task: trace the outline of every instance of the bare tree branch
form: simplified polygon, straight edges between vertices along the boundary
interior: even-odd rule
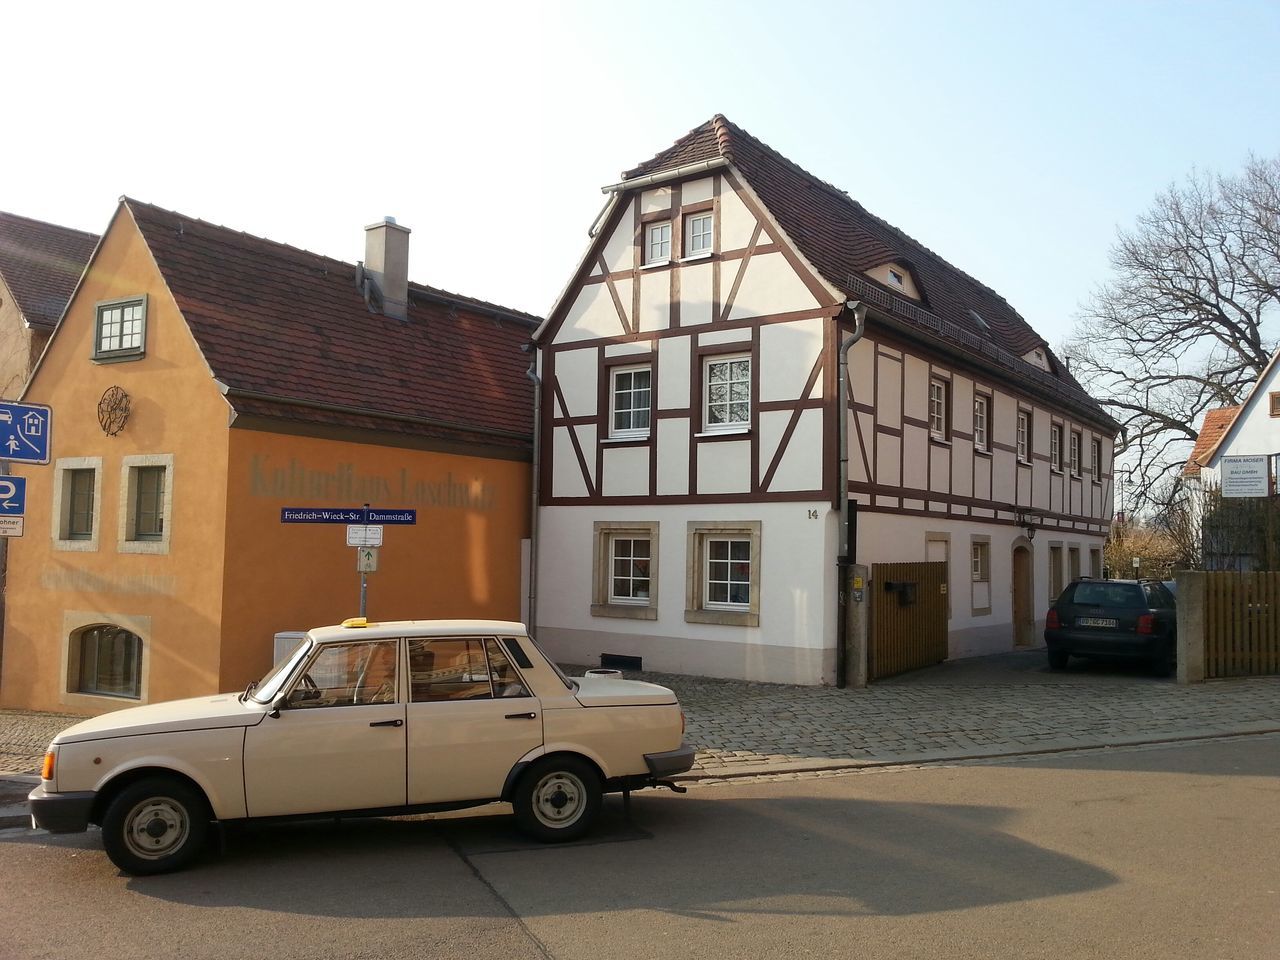
[[[1072,373],[1122,425],[1117,452],[1122,497],[1128,510],[1170,511],[1177,479],[1208,409],[1241,402],[1276,348],[1275,322],[1280,316],[1280,158],[1254,159],[1236,176],[1193,175],[1159,195],[1131,229],[1120,230],[1111,253],[1112,278],[1093,293],[1078,315],[1073,333],[1060,352],[1070,358]]]

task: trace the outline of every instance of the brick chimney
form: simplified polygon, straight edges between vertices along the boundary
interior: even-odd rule
[[[366,227],[366,250],[364,263],[367,274],[375,283],[382,298],[384,315],[403,320],[407,320],[408,296],[408,248],[410,229],[397,224],[393,217],[385,217],[383,221]]]

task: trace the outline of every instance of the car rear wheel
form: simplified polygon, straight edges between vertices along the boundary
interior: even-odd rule
[[[1048,650],[1048,662],[1051,670],[1063,670],[1067,668],[1069,657],[1069,653],[1065,651],[1055,650]]]
[[[134,876],[158,874],[180,869],[188,865],[201,851],[208,831],[209,815],[203,796],[179,779],[170,777],[149,777],[126,787],[111,801],[102,820],[103,844],[109,858],[121,870]]]
[[[577,839],[587,832],[598,814],[601,803],[602,787],[598,773],[589,763],[575,757],[568,756],[546,758],[531,765],[520,780],[512,800],[517,821],[523,831],[541,842],[563,842]]]

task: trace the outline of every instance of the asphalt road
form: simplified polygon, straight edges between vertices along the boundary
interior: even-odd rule
[[[0,833],[0,957],[112,960],[125,957],[420,958],[804,957],[913,958],[1208,958],[1270,960],[1280,953],[1280,735],[1031,759],[701,786],[682,797],[663,793],[637,795],[630,824],[615,801],[594,842],[557,848],[525,844],[506,818],[367,821],[243,829],[189,872],[159,878],[128,879],[113,869],[94,834],[58,838],[16,829]]]

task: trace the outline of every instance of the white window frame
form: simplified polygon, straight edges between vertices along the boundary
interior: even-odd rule
[[[971,578],[973,582],[990,582],[990,541],[976,541],[971,541]]]
[[[148,296],[143,295],[100,302],[96,304],[93,348],[92,358],[98,362],[114,362],[137,359],[145,356],[148,306]],[[119,335],[122,340],[125,335],[123,324],[137,322],[139,326],[136,332],[137,344],[128,346],[120,346],[104,349],[102,344],[104,321],[121,323]],[[124,320],[122,312],[135,308],[140,311],[140,317]],[[106,320],[107,315],[118,310],[122,313],[120,320]]]
[[[690,521],[687,525],[686,600],[685,621],[732,626],[759,626],[761,595],[761,521]],[[750,572],[747,584],[749,600],[746,604],[710,601],[710,544],[719,541],[745,541],[749,543],[748,568]]]
[[[653,385],[652,366],[648,363],[611,367],[609,375],[609,422],[608,437],[616,439],[644,439],[649,437],[652,426],[653,404]],[[641,427],[617,428],[616,417],[619,412],[617,403],[619,394],[618,379],[622,374],[634,374],[642,371],[649,374],[649,385],[646,389],[649,395],[649,403],[647,407],[631,407],[628,411],[631,415],[633,424],[637,413],[643,410],[647,415],[648,425]],[[634,400],[634,395],[637,391],[634,386],[626,391]]]
[[[610,564],[608,602],[612,604],[631,604],[648,606],[653,585],[652,568],[652,542],[649,537],[636,535],[626,536],[615,533],[609,537],[609,554]],[[635,553],[635,544],[645,544],[648,556],[642,558],[648,562],[648,573],[642,577],[635,575],[635,564],[638,558]],[[620,579],[629,582],[633,588],[631,595],[625,596],[619,595],[615,592],[617,583]],[[646,595],[642,597],[635,596],[634,585],[642,580],[647,583]],[[630,545],[631,551],[626,557],[619,557],[619,547],[622,543]],[[618,564],[620,560],[628,562],[628,571],[624,574],[619,573]]]
[[[596,521],[593,526],[593,580],[591,616],[648,620],[657,620],[659,576],[659,524],[655,521]],[[613,576],[615,555],[614,544],[620,540],[647,540],[649,544],[649,598],[617,598],[613,592]]]
[[[663,220],[651,222],[645,225],[644,236],[644,254],[643,261],[645,265],[665,264],[670,262],[672,253],[672,220]],[[665,229],[665,239],[659,237],[655,238],[655,234]],[[658,251],[655,255],[655,245]]]
[[[1050,423],[1050,447],[1049,451],[1050,463],[1050,469],[1055,472],[1062,473],[1062,436],[1063,428],[1061,424]]]
[[[1016,457],[1019,463],[1026,464],[1031,463],[1031,455],[1032,417],[1031,413],[1025,410],[1019,410],[1017,414],[1016,427]]]
[[[1102,442],[1100,438],[1096,437],[1092,437],[1090,446],[1091,452],[1091,474],[1093,482],[1100,484],[1102,480],[1101,459],[1102,461]]]
[[[990,452],[990,396],[980,393],[974,393],[974,408],[973,441],[976,450],[983,452]]]
[[[901,289],[905,289],[905,279],[904,274],[897,270],[889,267],[887,270],[889,280],[892,285]]]
[[[69,552],[94,552],[98,550],[101,525],[102,479],[102,457],[83,457],[79,458],[61,458],[55,461],[51,536],[55,550]],[[75,470],[94,470],[94,495],[91,536],[86,539],[72,539],[69,535],[71,508],[71,487],[69,473]]]
[[[704,434],[727,433],[741,433],[749,431],[752,417],[751,400],[752,378],[754,374],[752,357],[750,353],[714,354],[703,359],[702,378],[703,395],[702,399],[703,429]],[[729,398],[722,402],[716,402],[715,406],[724,406],[727,414],[735,403],[746,403],[746,419],[711,423],[711,413],[713,402],[711,398],[711,368],[722,364],[729,366],[729,379],[725,380],[729,393]],[[745,400],[738,401],[732,400],[733,386],[745,382],[740,379],[736,380],[732,379],[732,363],[747,362],[747,375],[745,380],[747,396]]]
[[[1082,435],[1080,431],[1073,430],[1070,432],[1069,449],[1069,454],[1070,472],[1072,476],[1077,478],[1081,476],[1082,444]]]
[[[932,376],[929,380],[928,411],[928,419],[930,436],[935,439],[945,440],[949,438],[948,423],[948,403],[949,383],[944,379]]]
[[[149,454],[122,457],[119,512],[118,549],[120,553],[149,554],[169,554],[172,527],[172,511],[174,480],[174,454]],[[137,482],[139,469],[147,467],[165,467],[165,483],[163,497],[161,522],[162,530],[160,538],[139,540],[136,531]]]
[[[682,253],[684,260],[708,256],[714,253],[714,210],[706,210],[684,215],[685,233]],[[695,241],[705,240],[705,245],[701,245]],[[705,230],[700,228],[705,222]]]

